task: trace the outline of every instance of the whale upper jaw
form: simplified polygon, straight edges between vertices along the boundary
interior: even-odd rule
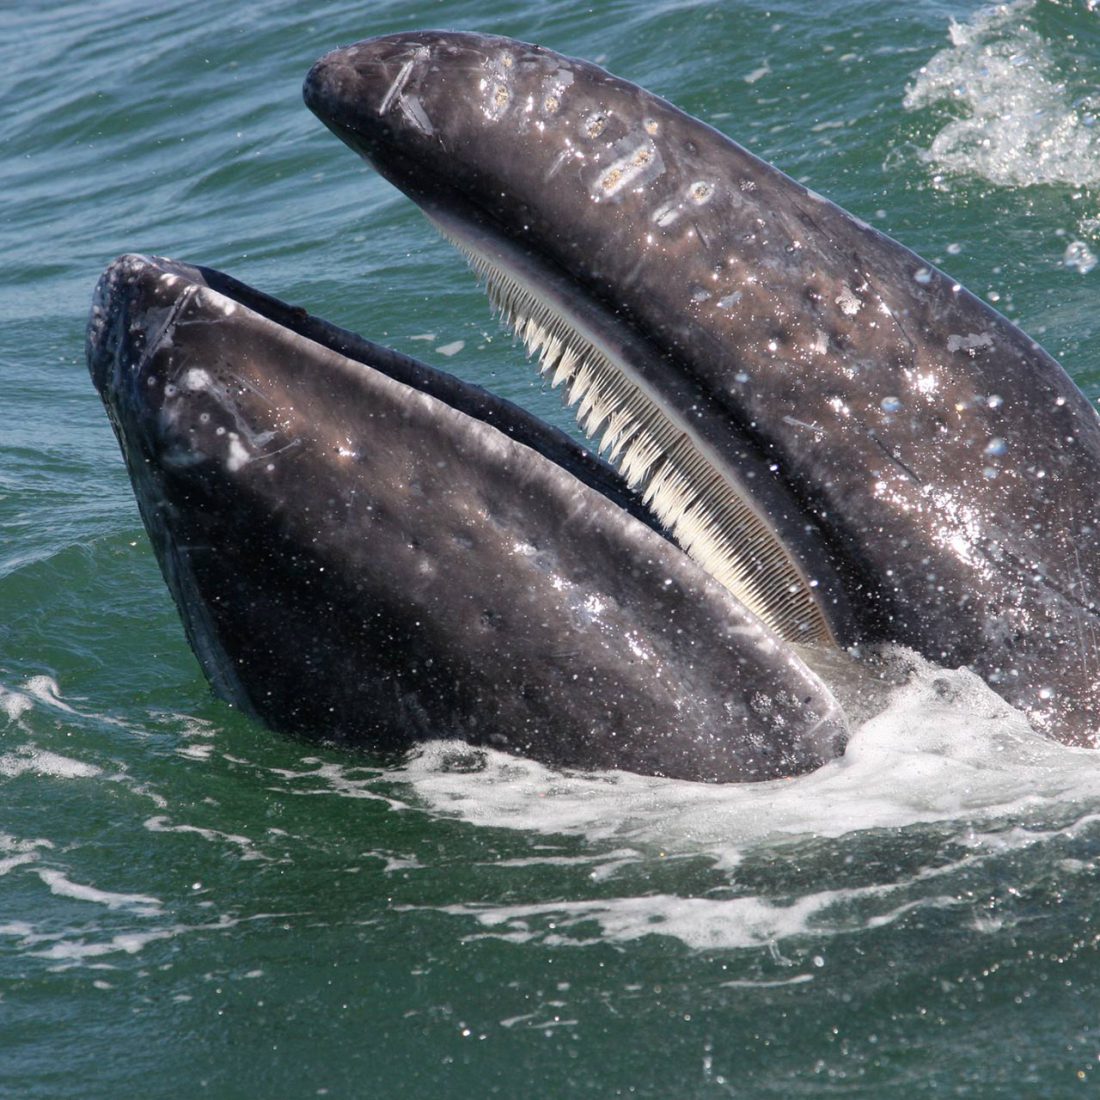
[[[528,59],[508,40],[425,34],[369,41],[322,57],[305,80],[305,100],[334,131],[418,201],[435,226],[463,252],[485,284],[492,302],[538,360],[543,374],[576,407],[580,424],[643,496],[684,549],[770,627],[791,643],[843,645],[856,641],[857,631],[833,550],[800,500],[777,474],[777,468],[750,428],[731,422],[727,409],[686,370],[677,349],[662,347],[613,305],[618,289],[578,283],[570,267],[570,254],[584,251],[584,232],[574,233],[565,213],[541,226],[526,218],[496,172],[491,144],[483,140],[482,158],[465,149],[451,171],[449,125],[429,122],[437,107],[420,94],[425,69],[440,73],[445,93],[451,71],[459,71],[455,94],[469,97],[473,115],[506,114],[497,100],[509,72],[523,68]],[[563,59],[536,49],[534,64],[554,70],[551,85],[577,86]],[[502,44],[493,79],[483,79],[480,49],[483,43]],[[432,147],[433,163],[418,160],[421,151],[403,124]],[[572,148],[567,129],[554,164]],[[557,255],[542,246],[550,236],[560,245]],[[599,106],[575,110],[588,119]]]
[[[945,666],[969,665],[1040,729],[1066,742],[1094,745],[1100,708],[1100,418],[1061,368],[1028,336],[933,266],[659,98],[590,64],[507,38],[427,30],[366,40],[324,56],[306,76],[304,99],[328,127],[414,200],[467,254],[501,312],[538,355],[547,375],[561,377],[585,427],[605,442],[623,472],[697,560],[791,642],[805,629],[820,643],[898,642]],[[739,557],[727,521],[735,514],[760,518],[747,558]],[[766,579],[754,592],[741,583],[756,562]],[[688,443],[667,462],[670,438]]]

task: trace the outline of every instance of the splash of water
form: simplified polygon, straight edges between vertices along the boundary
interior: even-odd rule
[[[1073,63],[1061,55],[1060,43],[1045,38],[1029,22],[1038,0],[1016,0],[983,8],[966,22],[950,21],[950,46],[937,52],[917,73],[902,102],[908,110],[933,108],[944,121],[923,156],[941,173],[975,176],[1004,187],[1055,184],[1083,187],[1100,187],[1100,96],[1074,85]]]

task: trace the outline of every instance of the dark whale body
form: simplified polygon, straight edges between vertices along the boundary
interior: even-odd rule
[[[306,101],[331,129],[410,195],[471,260],[494,301],[609,455],[607,463],[510,404],[320,320],[210,269],[128,255],[111,264],[98,285],[88,337],[89,367],[116,429],[151,539],[201,665],[218,693],[277,729],[389,749],[448,734],[566,766],[614,768],[707,781],[763,780],[811,770],[843,750],[848,722],[833,693],[805,663],[843,673],[846,648],[894,641],[946,666],[969,664],[1040,729],[1066,742],[1093,745],[1100,712],[1096,596],[1100,420],[1058,365],[1019,330],[928,264],[660,99],[591,65],[505,38],[426,31],[375,39],[326,55],[307,76]]]

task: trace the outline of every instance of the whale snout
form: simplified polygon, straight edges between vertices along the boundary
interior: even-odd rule
[[[424,34],[379,37],[329,52],[312,66],[303,83],[303,97],[306,105],[332,128],[342,128],[369,138],[372,126],[392,109],[417,69],[430,60],[432,49]]]

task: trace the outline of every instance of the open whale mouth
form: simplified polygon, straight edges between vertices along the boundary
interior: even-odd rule
[[[1041,729],[1072,743],[1092,744],[1100,699],[1098,619],[1100,420],[1066,375],[1032,340],[940,272],[664,101],[591,65],[508,39],[443,31],[376,38],[325,56],[306,77],[305,100],[331,129],[413,199],[468,259],[494,305],[599,447],[595,454],[507,402],[313,317],[209,268],[123,256],[102,276],[89,329],[89,366],[116,428],[148,530],[195,652],[217,692],[279,729],[384,747],[450,734],[556,763],[715,781],[768,779],[808,771],[843,750],[846,715],[811,665],[843,693],[853,643],[899,643],[947,666],[969,664]],[[1066,662],[1062,638],[1077,638],[1077,660]]]

